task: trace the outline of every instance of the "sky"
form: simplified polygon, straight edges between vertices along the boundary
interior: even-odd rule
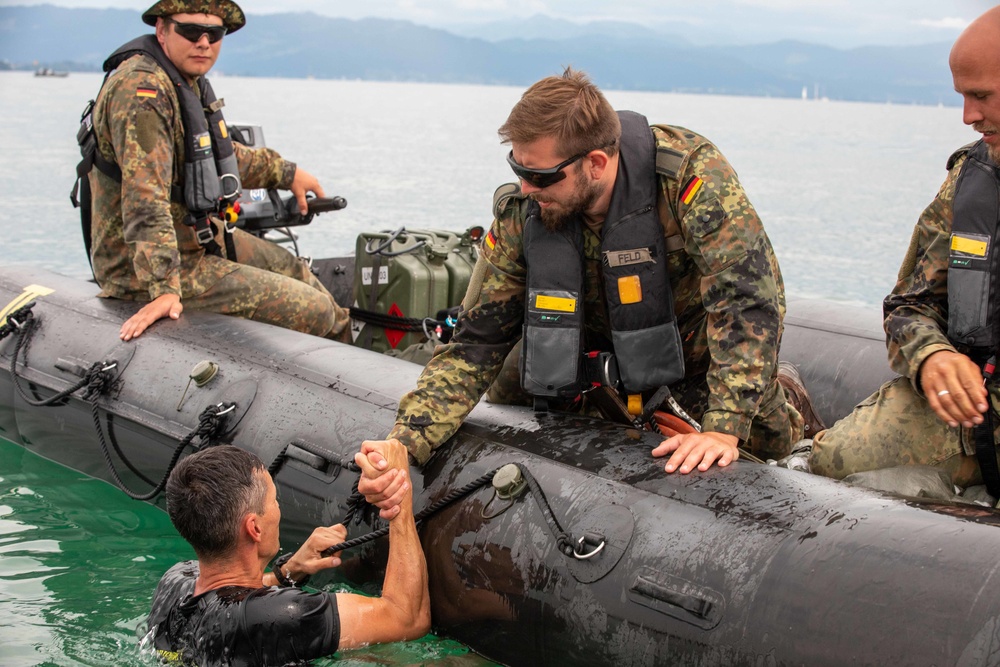
[[[248,15],[295,11],[309,11],[328,16],[355,19],[370,17],[407,20],[420,24],[443,28],[496,21],[518,21],[541,15],[577,22],[608,20],[633,22],[683,36],[688,32],[697,43],[764,43],[787,38],[846,48],[872,44],[899,45],[952,41],[971,20],[997,3],[989,0],[566,0],[244,0],[239,3]],[[46,3],[69,7],[96,7],[146,10],[153,2],[129,0],[50,0]],[[0,0],[0,6],[43,4],[43,0]]]

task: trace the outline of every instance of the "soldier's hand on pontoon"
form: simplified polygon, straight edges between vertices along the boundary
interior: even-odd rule
[[[922,363],[919,373],[920,385],[930,406],[943,422],[954,428],[961,426],[971,428],[983,422],[983,415],[987,408],[987,393],[980,368],[966,355],[947,350],[941,350],[932,354]]]
[[[183,309],[179,295],[167,293],[161,295],[141,308],[123,324],[120,330],[120,339],[128,341],[139,336],[150,326],[157,321],[168,316],[172,319],[178,319]]]
[[[410,488],[408,471],[409,467],[406,448],[396,439],[381,441],[363,441],[360,453],[355,454],[355,461],[363,471],[357,489],[369,503],[380,508],[380,517],[387,520],[395,518],[400,512],[400,503],[405,499]]]
[[[654,457],[661,457],[673,452],[664,468],[668,474],[678,470],[684,475],[696,469],[706,472],[714,463],[723,468],[739,458],[739,440],[736,436],[715,432],[679,434],[667,439],[651,451]]]

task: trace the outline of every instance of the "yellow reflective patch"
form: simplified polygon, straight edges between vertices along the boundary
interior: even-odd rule
[[[642,396],[639,394],[629,394],[627,408],[630,415],[637,416],[642,414]]]
[[[199,137],[199,145],[203,148],[207,147],[211,145],[211,139],[209,135],[206,134]]]
[[[159,654],[160,659],[172,664],[181,664],[181,656],[179,652],[167,651],[162,649],[158,649],[155,651]]]
[[[542,295],[536,295],[535,308],[542,310],[546,310],[572,313],[576,311],[576,299],[572,298],[557,297]]]
[[[955,233],[952,237],[951,250],[954,252],[981,257],[985,257],[988,248],[987,242],[960,236]]]
[[[641,281],[638,275],[622,277],[618,279],[618,287],[620,302],[623,304],[632,304],[642,302]]]
[[[228,138],[228,130],[224,120],[220,120],[219,123],[218,122],[222,138]]]
[[[39,285],[33,284],[25,287],[23,292],[0,311],[0,326],[6,324],[7,316],[12,312],[25,305],[38,297],[46,296],[52,294],[55,290]]]

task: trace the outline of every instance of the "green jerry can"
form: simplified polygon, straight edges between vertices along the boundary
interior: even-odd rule
[[[417,236],[401,228],[391,232],[365,233],[359,234],[356,245],[354,286],[355,294],[355,309],[359,311],[352,319],[352,335],[356,345],[376,351],[401,350],[426,338],[420,322],[426,318],[435,318],[439,310],[448,307],[450,280],[445,261],[448,255],[429,242],[427,235]],[[393,327],[393,318],[399,320],[399,327]]]
[[[443,254],[445,266],[449,276],[448,307],[460,305],[465,295],[478,255],[478,247],[484,233],[483,227],[475,226],[462,233],[452,231],[420,229],[409,231],[414,235],[426,239],[431,253]]]

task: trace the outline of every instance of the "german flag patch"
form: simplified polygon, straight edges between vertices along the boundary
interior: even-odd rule
[[[152,88],[143,88],[141,87],[136,89],[136,96],[138,97],[149,98],[153,99],[157,98],[158,94],[157,90]]]
[[[496,243],[496,239],[493,231],[491,229],[490,232],[486,235],[485,240],[486,246],[491,250],[495,249]]]
[[[684,187],[681,196],[681,201],[687,205],[691,203],[703,185],[703,181],[697,176],[693,176]]]

